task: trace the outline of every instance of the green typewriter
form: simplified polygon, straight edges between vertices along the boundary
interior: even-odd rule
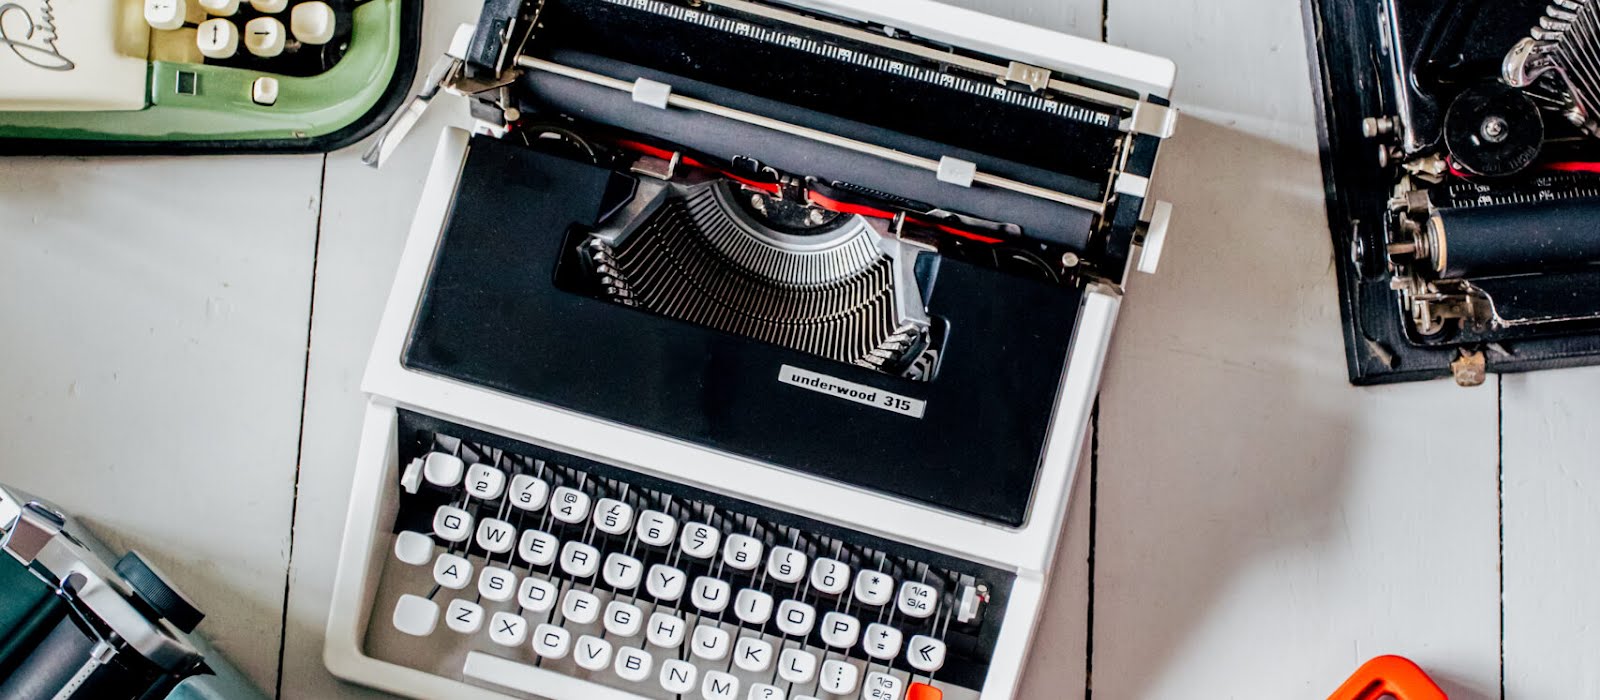
[[[6,0],[0,3],[0,153],[325,152],[353,142],[376,130],[402,102],[415,71],[421,24],[422,0]]]

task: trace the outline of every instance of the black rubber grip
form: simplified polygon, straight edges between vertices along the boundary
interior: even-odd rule
[[[1429,228],[1434,248],[1432,255],[1435,270],[1444,278],[1530,273],[1600,262],[1600,199],[1574,199],[1559,201],[1440,210],[1430,221]]]
[[[136,552],[130,551],[116,564],[115,571],[129,583],[135,594],[159,615],[185,633],[193,632],[205,615],[195,606],[152,565],[148,563]]]

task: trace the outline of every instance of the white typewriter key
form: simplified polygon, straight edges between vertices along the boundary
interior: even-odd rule
[[[903,584],[899,593],[897,606],[900,612],[909,617],[921,619],[931,617],[938,601],[938,593],[933,587],[922,583],[908,581]]]
[[[523,474],[517,474],[511,478],[509,490],[510,500],[513,506],[525,511],[535,511],[544,507],[548,501],[550,490],[548,483],[531,475]]]
[[[559,551],[559,540],[552,535],[542,531],[529,529],[523,532],[519,542],[518,554],[524,561],[533,566],[538,567],[548,566],[554,561]]]
[[[430,483],[443,488],[452,488],[459,484],[465,471],[464,464],[460,458],[443,452],[432,452],[425,457],[423,473],[426,480]]]
[[[731,641],[729,633],[718,627],[700,625],[695,628],[690,644],[692,653],[697,657],[713,661],[718,661],[726,658],[730,650]]]
[[[563,547],[561,553],[561,569],[572,577],[578,579],[584,579],[593,576],[596,572],[600,563],[600,557],[598,551],[592,546],[577,541],[569,541]]]
[[[643,623],[644,617],[642,610],[634,605],[614,600],[607,604],[604,616],[604,627],[607,633],[619,637],[632,637],[638,634]]]
[[[806,556],[797,550],[787,547],[775,547],[768,558],[767,571],[769,577],[785,583],[797,583],[806,575]]]
[[[184,25],[187,12],[187,0],[145,0],[144,7],[144,18],[147,24],[154,29],[167,31],[179,29]]]
[[[290,28],[295,38],[306,44],[319,45],[328,43],[335,35],[336,19],[333,10],[327,3],[317,0],[312,2],[304,2],[296,5],[291,12]]]
[[[491,553],[498,554],[509,552],[516,542],[516,528],[507,522],[492,518],[485,518],[479,523],[476,534],[476,542],[478,546]]]
[[[681,598],[687,579],[686,573],[673,567],[660,564],[651,566],[646,582],[647,592],[659,601],[668,602],[676,601]]]
[[[529,623],[518,615],[505,612],[496,612],[493,616],[490,623],[490,639],[496,644],[508,647],[520,646],[526,639]]]
[[[739,592],[735,602],[734,611],[737,618],[743,622],[753,625],[763,625],[770,619],[774,603],[772,596],[764,592],[753,589],[744,589]]]
[[[728,537],[723,549],[724,562],[730,567],[744,571],[752,571],[760,565],[763,546],[761,541],[749,536],[735,534]]]
[[[944,642],[924,635],[916,635],[911,638],[906,654],[908,663],[917,670],[930,674],[942,668],[945,659],[946,649]]]
[[[259,76],[252,82],[251,93],[252,102],[258,105],[270,106],[277,103],[280,87],[277,79],[270,76]],[[407,474],[403,478],[403,484],[409,493],[416,493],[420,480],[420,465],[414,465],[408,468]]]
[[[659,683],[663,689],[672,694],[681,694],[690,692],[695,686],[695,681],[698,675],[698,668],[685,660],[670,659],[663,662],[659,677]]]
[[[850,580],[850,568],[846,565],[833,559],[818,559],[813,565],[811,571],[811,584],[813,588],[822,593],[832,595],[839,595],[848,588]]]
[[[882,624],[875,623],[867,626],[862,642],[863,649],[869,657],[879,660],[893,660],[899,653],[903,640],[903,633],[898,629]]]
[[[823,663],[819,677],[819,690],[835,695],[849,695],[855,692],[859,679],[859,668],[847,661],[831,660]]]
[[[218,17],[226,17],[231,16],[237,13],[240,4],[239,0],[198,0],[198,4],[207,14]]]
[[[204,57],[216,59],[225,59],[233,57],[237,52],[239,41],[239,32],[237,26],[228,19],[214,18],[202,22],[197,29],[196,36],[197,47]]]
[[[623,679],[632,682],[641,682],[648,678],[653,664],[653,658],[649,653],[634,647],[623,647],[617,651],[616,657],[613,667],[614,672]]]
[[[783,690],[773,685],[759,683],[751,686],[746,700],[786,700],[786,696]]]
[[[569,632],[561,627],[549,624],[540,624],[535,630],[532,644],[535,653],[544,658],[553,659],[565,658],[571,648],[571,637]]]
[[[582,635],[578,640],[573,652],[576,663],[582,668],[592,671],[599,671],[607,668],[610,664],[612,652],[612,645],[607,641],[588,635]]]
[[[799,649],[786,649],[780,654],[778,673],[779,677],[788,682],[796,684],[808,684],[814,679],[817,670],[818,660],[815,654]]]
[[[701,687],[701,695],[704,700],[738,700],[738,693],[740,682],[738,678],[730,674],[719,671],[709,671],[704,675]]]
[[[675,615],[663,612],[656,612],[651,615],[646,637],[650,644],[668,649],[674,649],[681,645],[686,635],[687,625],[683,619]]]
[[[437,508],[433,521],[434,532],[441,538],[449,542],[459,543],[464,542],[471,537],[473,530],[473,516],[464,510],[452,506],[442,505]]]
[[[264,14],[273,14],[281,12],[287,8],[288,0],[250,0],[251,6],[257,11]]]
[[[778,605],[777,620],[776,624],[780,631],[787,635],[805,638],[810,634],[815,624],[816,611],[814,607],[801,601],[787,600]]]
[[[551,610],[558,598],[558,586],[550,581],[530,576],[523,579],[518,589],[517,600],[520,607],[534,613],[545,613]]]
[[[764,672],[770,668],[773,658],[773,648],[771,643],[764,640],[748,637],[741,637],[734,646],[734,663],[738,668],[755,673]]]
[[[466,587],[471,580],[474,567],[469,561],[462,557],[448,553],[442,553],[435,562],[434,569],[434,578],[436,583],[443,587],[454,590],[460,590]]]
[[[630,506],[616,499],[604,498],[597,503],[594,513],[594,523],[596,528],[603,532],[614,535],[620,535],[629,531],[633,525],[634,509]]]
[[[468,472],[466,479],[466,486],[468,494],[472,497],[484,500],[496,500],[505,492],[506,478],[504,471],[482,463],[472,465]]]
[[[880,672],[872,672],[867,675],[863,687],[863,700],[900,700],[904,682],[893,676]]]
[[[399,533],[395,541],[395,552],[396,558],[405,563],[417,566],[428,564],[433,560],[435,545],[431,537],[419,532],[406,531]]]
[[[455,598],[446,609],[446,626],[453,631],[463,634],[474,634],[481,628],[484,616],[484,609],[476,603]]]
[[[674,518],[658,511],[646,510],[640,514],[636,528],[636,532],[641,542],[653,546],[665,546],[670,545],[676,533],[677,522]]]
[[[554,491],[552,503],[552,514],[556,519],[569,524],[575,524],[583,521],[587,518],[591,503],[591,497],[580,491],[567,487],[559,487]]]
[[[644,572],[643,564],[635,558],[619,553],[611,553],[606,556],[603,572],[603,577],[607,585],[622,592],[631,591],[637,587]]]
[[[704,612],[712,614],[719,613],[726,609],[730,597],[730,588],[727,582],[717,579],[703,576],[696,579],[693,585],[691,593],[691,600],[695,607]]]
[[[569,621],[581,625],[586,625],[595,622],[601,610],[600,602],[597,596],[589,592],[569,588],[563,600],[562,613]]]
[[[892,577],[881,572],[864,570],[858,573],[855,581],[854,592],[855,598],[864,605],[871,606],[880,606],[889,602],[894,590]]]
[[[244,42],[247,49],[252,55],[265,58],[275,57],[281,54],[286,44],[286,30],[279,20],[269,17],[258,17],[247,22],[244,29]]]
[[[515,595],[517,587],[517,580],[514,573],[504,568],[489,566],[485,566],[479,576],[478,583],[478,591],[483,598],[496,602],[504,602],[509,600]]]
[[[439,610],[436,602],[420,596],[405,593],[398,601],[392,617],[392,624],[399,631],[408,635],[421,637],[430,635],[436,627]]]
[[[695,523],[691,522],[684,527],[680,537],[680,548],[685,555],[700,559],[710,558],[716,552],[720,537],[720,532],[703,523]]]
[[[409,463],[403,472],[401,479],[401,484],[404,491],[409,494],[418,494],[422,480],[422,460],[418,458]],[[261,77],[255,82],[260,83]],[[255,88],[253,83],[253,93]],[[274,103],[276,98],[274,95]]]
[[[856,618],[845,613],[837,612],[828,612],[823,619],[821,633],[824,643],[830,647],[847,649],[855,645],[858,640],[860,631],[860,622]]]

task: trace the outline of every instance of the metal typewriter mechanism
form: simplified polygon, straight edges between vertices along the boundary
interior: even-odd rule
[[[1463,386],[1481,384],[1488,373],[1593,364],[1600,352],[1600,163],[1600,7],[1589,0],[1520,0],[1512,2],[1422,2],[1414,0],[1308,0],[1308,30],[1315,39],[1324,27],[1340,26],[1340,40],[1313,47],[1323,113],[1324,161],[1340,276],[1351,378],[1361,384],[1453,375]]]
[[[488,3],[476,27],[464,27],[425,88],[373,146],[368,161],[379,165],[440,92],[466,96],[477,132],[447,131],[439,147],[364,381],[370,400],[328,635],[327,665],[344,678],[415,697],[600,699],[697,697],[709,700],[963,700],[1013,697],[1031,639],[1112,326],[1130,270],[1155,271],[1171,208],[1147,198],[1159,146],[1174,130],[1171,62],[920,0],[886,0],[864,8],[833,0],[552,0]]]

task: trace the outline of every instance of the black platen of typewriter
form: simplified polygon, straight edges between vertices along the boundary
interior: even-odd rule
[[[1154,270],[1169,209],[1147,198],[1158,149],[1177,119],[1166,101],[1175,70],[1168,61],[920,0],[765,2],[741,0],[549,0],[489,3],[434,72],[440,86],[425,91],[374,146],[379,162],[438,91],[467,95],[478,132],[448,131],[441,142],[363,384],[371,397],[328,637],[327,664],[344,678],[420,697],[539,697],[569,700],[698,697],[714,700],[966,700],[1013,697],[1039,611],[1110,334],[1130,269]]]
[[[1452,375],[1465,386],[1481,383],[1488,372],[1512,372],[1591,363],[1600,355],[1600,3],[1584,0],[1308,0],[1307,15],[1322,111],[1324,166],[1343,306],[1351,380],[1360,383],[1381,383]]]

